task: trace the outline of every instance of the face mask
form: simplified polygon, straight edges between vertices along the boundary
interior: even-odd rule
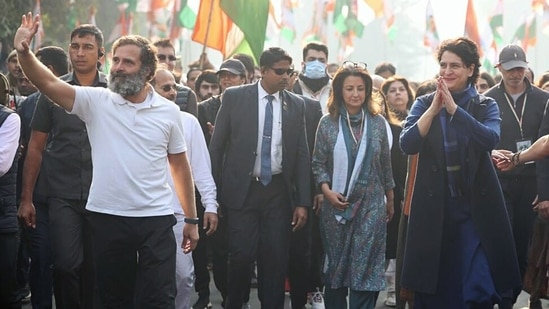
[[[304,75],[309,78],[312,79],[318,79],[322,78],[326,76],[326,65],[318,60],[317,60],[306,62]]]

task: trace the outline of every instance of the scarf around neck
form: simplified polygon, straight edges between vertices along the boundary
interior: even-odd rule
[[[357,138],[359,144],[355,146],[355,142],[351,135],[353,133],[347,122],[348,112],[344,107],[340,107],[339,124],[339,129],[333,153],[332,190],[340,193],[349,201],[356,183],[364,166],[369,166],[374,151],[368,146],[368,142],[372,137],[372,132],[371,127],[372,119],[369,113],[363,109],[361,113],[354,115],[350,115],[349,119],[352,127],[362,125],[363,129],[361,136]],[[354,218],[358,209],[357,203],[350,202],[349,207],[343,211],[335,215],[336,219],[340,224],[344,224]]]
[[[302,72],[299,76],[299,79],[314,93],[318,92],[321,89],[326,85],[327,85],[330,79],[328,76],[323,77],[319,79],[313,79],[306,77]]]
[[[449,193],[451,197],[458,197],[466,194],[466,171],[464,170],[466,154],[469,138],[464,134],[460,134],[455,127],[451,125],[452,115],[449,115],[444,107],[440,113],[440,117],[444,143],[444,151],[446,162],[446,168]],[[471,101],[478,94],[475,88],[471,84],[464,90],[459,92],[451,93],[452,97],[458,106],[468,112]]]

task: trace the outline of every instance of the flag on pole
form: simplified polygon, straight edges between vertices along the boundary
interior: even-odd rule
[[[549,4],[547,0],[532,0],[532,8],[534,12],[538,12],[542,16],[541,18],[541,22],[542,32],[546,34],[549,34]]]
[[[314,0],[313,5],[313,12],[311,20],[309,29],[304,32],[302,39],[303,45],[309,42],[317,41],[327,44],[326,32],[327,24],[327,19],[328,7],[333,10],[333,2],[329,2],[325,0]]]
[[[69,28],[69,29],[73,29],[77,27],[80,24],[78,20],[77,12],[75,6],[74,0],[71,0],[69,3],[69,11],[67,17],[67,24]]]
[[[43,38],[45,34],[42,21],[39,24],[38,30],[33,40],[31,45],[31,49],[35,52],[41,47]],[[39,15],[41,15],[41,2],[40,0],[36,0],[34,11],[34,16]]]
[[[180,11],[181,11],[181,6],[182,4],[180,0],[175,0],[173,4],[170,21],[169,38],[171,41],[178,39],[181,33],[181,26],[178,20],[178,16]]]
[[[521,45],[524,51],[526,52],[529,46],[535,46],[537,40],[536,35],[536,15],[532,13],[526,19],[519,27],[516,31],[514,36],[513,41]]]
[[[501,46],[503,43],[503,0],[498,0],[494,12],[489,19],[489,22],[492,33],[496,46]]]
[[[424,46],[428,47],[435,55],[440,42],[437,29],[432,6],[430,0],[427,4],[425,22]]]
[[[251,55],[257,60],[263,51],[268,14],[269,4],[268,0],[257,0],[253,1],[239,0],[203,0],[200,4],[196,22],[191,40],[220,51],[226,58],[233,54],[242,46],[248,46],[252,53]]]
[[[281,24],[280,35],[289,42],[293,44],[296,34],[295,21],[294,14],[293,10],[295,6],[295,2],[291,0],[282,0]]]
[[[137,6],[137,0],[117,0],[116,2],[119,13],[119,18],[110,35],[107,41],[109,43],[113,42],[117,39],[122,36],[127,35],[132,33],[133,14],[135,13]]]
[[[250,47],[256,60],[259,60],[259,57],[263,51],[265,40],[269,6],[269,0],[256,0],[252,1],[246,0],[221,0],[221,7],[232,21],[239,27],[244,34],[244,38]]]
[[[481,47],[482,45],[481,38],[479,30],[478,20],[473,0],[468,0],[466,19],[464,33],[465,37],[467,37],[476,43],[479,49],[479,54],[482,59],[483,56],[483,51]]]
[[[178,12],[178,20],[179,26],[185,28],[189,29],[193,29],[195,25],[197,17],[196,10],[191,7],[191,5],[188,0],[174,0],[176,1],[180,1],[180,9]]]

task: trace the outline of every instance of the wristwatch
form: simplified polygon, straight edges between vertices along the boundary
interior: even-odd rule
[[[199,224],[199,218],[191,218],[185,217],[184,220],[185,223],[192,224]]]

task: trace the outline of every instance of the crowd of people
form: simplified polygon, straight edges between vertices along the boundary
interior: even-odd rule
[[[34,309],[55,308],[151,308],[204,309],[216,306],[232,309],[250,308],[250,289],[257,287],[261,308],[283,309],[287,291],[292,308],[373,309],[381,291],[386,291],[385,306],[400,308],[512,308],[522,290],[530,293],[530,308],[542,308],[540,299],[548,297],[549,141],[549,73],[544,73],[536,82],[521,46],[508,44],[499,54],[497,77],[481,71],[479,46],[465,36],[441,42],[438,51],[439,71],[421,84],[398,75],[393,63],[380,63],[372,73],[365,62],[328,63],[328,47],[315,41],[304,46],[300,65],[283,48],[266,48],[257,61],[245,54],[234,55],[215,68],[204,55],[183,74],[176,69],[178,58],[174,46],[166,39],[153,42],[136,35],[123,36],[113,43],[110,74],[101,73],[99,63],[105,55],[103,32],[95,25],[81,24],[71,32],[68,50],[48,45],[33,53],[29,47],[41,18],[24,14],[6,62],[8,72],[0,77],[0,161],[0,308],[18,309],[28,297]],[[211,304],[210,271],[223,303]]]

